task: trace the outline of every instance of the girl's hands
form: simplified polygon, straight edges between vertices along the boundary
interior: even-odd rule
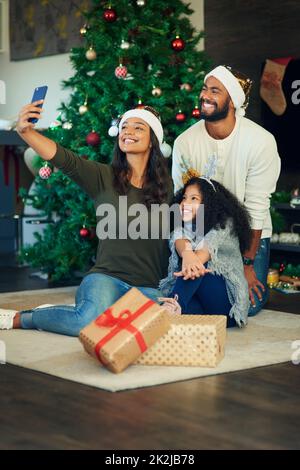
[[[31,129],[33,129],[35,125],[34,123],[28,121],[29,118],[35,118],[40,119],[41,117],[42,109],[36,105],[43,103],[43,99],[35,102],[26,105],[22,108],[19,114],[18,119],[16,126],[16,129],[18,133],[24,133]]]
[[[210,272],[210,270],[206,268],[195,253],[191,250],[187,250],[182,253],[182,269],[178,272],[174,272],[174,276],[178,277],[182,276],[184,280],[190,279],[194,279],[204,275],[208,272]]]

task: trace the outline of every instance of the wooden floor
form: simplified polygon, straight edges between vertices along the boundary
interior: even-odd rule
[[[299,367],[291,364],[282,364],[274,366],[233,373],[125,392],[112,393],[9,365],[1,365],[0,386],[0,406],[1,410],[0,433],[0,449],[229,449],[299,449],[300,395],[300,380]]]
[[[130,391],[112,393],[10,365],[0,365],[0,449],[163,449],[300,449],[299,429],[300,417],[300,365],[287,364],[271,366]],[[299,313],[299,296],[286,296],[273,292],[268,307],[275,309]],[[9,284],[16,290],[48,287],[44,281],[28,277],[30,270],[23,268],[23,272],[14,270],[15,282]],[[10,281],[7,269],[0,268],[0,291],[9,291],[3,287]],[[37,281],[41,287],[33,286]]]

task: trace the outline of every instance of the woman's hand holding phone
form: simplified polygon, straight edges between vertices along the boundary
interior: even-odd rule
[[[42,108],[48,87],[46,86],[35,87],[32,99],[30,104],[25,105],[21,110],[19,114],[16,129],[22,139],[43,159],[47,161],[52,159],[55,155],[57,150],[57,146],[55,142],[42,134],[43,133],[38,132],[33,129],[36,123],[41,118]]]
[[[35,124],[35,121],[34,123],[29,121],[30,118],[38,119],[42,118],[41,117],[42,110],[40,106],[43,104],[44,100],[38,100],[26,105],[21,109],[16,126],[16,128],[17,132],[22,133],[20,134],[27,132],[29,130],[34,128]]]
[[[35,88],[33,94],[32,99],[30,104],[24,106],[21,110],[17,124],[17,131],[22,134],[31,129],[32,129],[41,117],[42,108],[46,94],[47,94],[48,86],[44,85],[45,86],[40,86]]]

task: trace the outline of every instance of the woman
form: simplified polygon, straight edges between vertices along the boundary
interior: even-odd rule
[[[167,308],[176,313],[209,315],[210,314],[219,314],[227,316],[227,326],[243,326],[247,324],[249,301],[247,283],[245,278],[241,253],[249,248],[251,240],[251,230],[247,211],[232,193],[219,183],[205,176],[201,177],[193,176],[186,183],[183,189],[178,192],[175,197],[181,208],[183,228],[179,227],[173,231],[170,242],[171,254],[169,265],[169,275],[161,281],[160,286],[165,295],[171,295],[175,298],[162,298]],[[201,219],[197,218],[202,204],[204,212],[204,228],[201,224]]]
[[[166,273],[168,262],[168,241],[161,236],[155,239],[133,239],[127,236],[124,240],[124,230],[129,228],[132,217],[126,217],[127,226],[124,228],[123,207],[120,203],[120,197],[126,197],[128,212],[134,204],[142,204],[146,211],[149,234],[152,220],[150,216],[152,204],[170,203],[173,195],[173,185],[160,149],[163,142],[163,129],[157,113],[151,107],[129,110],[122,117],[118,127],[119,135],[111,165],[85,160],[34,130],[34,124],[27,122],[29,118],[40,117],[42,110],[37,106],[42,100],[23,106],[17,124],[17,131],[24,141],[38,153],[42,158],[61,170],[87,192],[94,202],[97,216],[97,221],[101,223],[101,205],[108,204],[115,210],[115,228],[121,233],[114,233],[99,241],[95,266],[91,270],[84,278],[76,293],[75,306],[53,306],[17,312],[0,309],[0,329],[22,328],[27,329],[39,329],[73,336],[77,336],[80,330],[134,286],[153,300],[157,300],[159,293],[157,289],[159,281]]]

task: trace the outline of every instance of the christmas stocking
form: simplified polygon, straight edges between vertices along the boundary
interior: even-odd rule
[[[279,63],[271,60],[267,59],[261,79],[260,90],[260,95],[262,99],[266,102],[274,114],[281,116],[285,112],[287,105],[285,97],[283,93],[282,86],[281,87],[286,67],[286,64]]]

